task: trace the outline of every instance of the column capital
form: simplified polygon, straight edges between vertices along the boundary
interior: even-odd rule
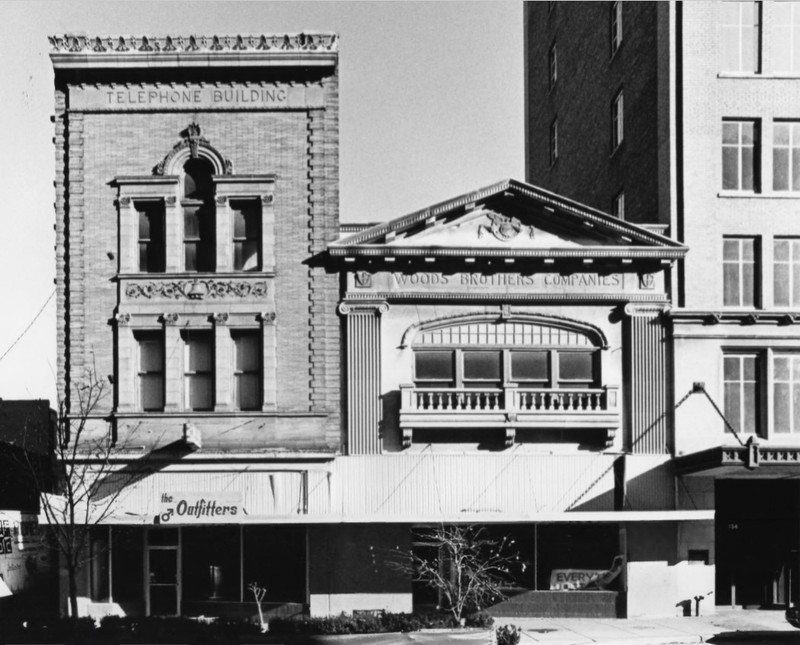
[[[221,312],[217,313],[213,313],[209,316],[209,320],[217,326],[221,326],[227,324],[229,320],[229,314],[226,312]]]
[[[174,326],[178,324],[180,316],[176,313],[163,313],[160,317],[160,321],[166,326]]]
[[[129,313],[122,313],[116,312],[113,317],[113,322],[118,326],[128,326],[130,323],[130,319],[131,317]]]
[[[265,324],[274,324],[276,320],[276,312],[262,312],[257,315],[257,319],[261,322]]]
[[[388,303],[384,301],[345,301],[340,303],[338,310],[341,315],[375,315],[379,316],[388,313],[390,307]]]
[[[668,312],[671,310],[671,304],[666,302],[662,303],[642,302],[630,302],[625,305],[623,310],[625,315],[629,317],[655,317]]]

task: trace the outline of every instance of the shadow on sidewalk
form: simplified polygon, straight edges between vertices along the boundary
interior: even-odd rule
[[[800,645],[800,631],[771,631],[767,630],[749,631],[731,631],[719,633],[705,642],[710,643],[715,643],[729,645],[734,645],[738,643],[779,644],[781,645],[796,644]]]

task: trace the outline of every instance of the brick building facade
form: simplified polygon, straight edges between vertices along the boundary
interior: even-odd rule
[[[668,236],[690,248],[672,272],[673,305],[661,318],[673,358],[672,385],[668,409],[676,508],[689,507],[714,511],[716,520],[691,548],[714,571],[714,603],[728,605],[777,605],[797,601],[798,488],[784,478],[794,478],[800,447],[794,364],[798,344],[795,247],[800,233],[796,219],[795,132],[798,121],[798,35],[792,26],[797,2],[574,3],[531,3],[526,6],[527,122],[528,180],[613,213],[622,193],[625,207],[616,214],[630,221],[660,223]],[[548,162],[549,124],[558,118],[558,155],[551,167]],[[658,562],[684,561],[675,546],[677,537]],[[556,80],[551,89],[548,50],[557,48]],[[663,611],[652,599],[633,609],[633,613]],[[654,561],[647,574],[655,575],[660,567]],[[621,95],[624,103],[617,113],[615,98]]]

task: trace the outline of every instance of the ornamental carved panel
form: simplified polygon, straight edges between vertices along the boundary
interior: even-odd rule
[[[268,292],[267,280],[251,281],[246,281],[211,279],[196,279],[194,280],[174,280],[131,282],[125,288],[125,294],[127,298],[134,299],[196,300],[238,298],[264,298]]]

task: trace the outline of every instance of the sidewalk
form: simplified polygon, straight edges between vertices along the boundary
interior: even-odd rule
[[[719,609],[716,614],[697,617],[675,617],[647,619],[538,618],[495,618],[495,625],[514,624],[524,629],[519,645],[530,645],[534,643],[546,643],[550,645],[582,645],[588,643],[617,643],[627,645],[655,645],[701,643],[709,641],[722,643],[746,640],[752,643],[764,643],[773,638],[780,638],[783,643],[794,634],[800,643],[800,631],[785,621],[783,610],[739,610]]]

